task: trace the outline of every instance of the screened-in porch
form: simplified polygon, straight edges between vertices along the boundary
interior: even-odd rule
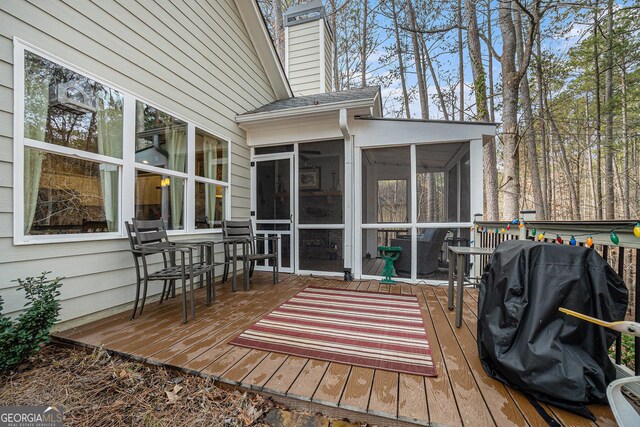
[[[447,245],[469,246],[470,232],[467,224],[470,220],[470,159],[469,142],[450,143],[409,145],[405,146],[362,149],[362,176],[362,274],[368,276],[381,276],[384,263],[376,249],[380,246],[392,246],[402,249],[394,267],[400,278],[441,279],[446,277],[448,265]]]

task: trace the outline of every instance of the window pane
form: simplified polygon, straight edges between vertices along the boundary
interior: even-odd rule
[[[136,105],[136,162],[186,173],[187,161],[187,123],[137,100]]]
[[[184,229],[184,204],[185,180],[181,178],[136,170],[136,177],[135,200],[135,219],[151,220],[163,218],[167,225],[167,229],[172,230],[177,230]]]
[[[334,141],[319,142],[300,144],[299,149],[300,164],[298,180],[299,190],[299,223],[304,224],[343,224],[344,163],[344,144],[342,140]]]
[[[288,145],[284,145],[265,147],[256,147],[255,149],[255,153],[256,155],[277,153],[292,152],[293,152],[294,147],[290,144]]]
[[[196,175],[207,178],[222,181],[228,181],[228,145],[226,141],[222,141],[196,128]]]
[[[256,192],[257,220],[290,220],[290,213],[291,195],[290,159],[280,159],[269,161],[258,161],[256,164],[256,187],[252,190]]]
[[[24,154],[24,211],[25,235],[58,234],[91,233],[118,231],[119,217],[119,175],[118,166],[43,152],[25,147]]]
[[[363,223],[405,223],[411,219],[410,210],[411,203],[410,184],[411,180],[410,153],[410,146],[400,147],[368,149],[362,151],[362,217]]]
[[[337,272],[342,272],[344,268],[343,253],[343,230],[339,229],[323,230],[308,229],[304,230],[299,230],[300,245],[299,249],[300,263],[300,269],[304,270]]]
[[[225,199],[225,187],[208,183],[196,182],[195,195],[195,223],[196,229],[202,229],[221,228],[224,217]]]
[[[24,113],[24,137],[31,139],[122,159],[122,137],[123,97],[117,91],[25,50]]]
[[[468,221],[469,215],[469,176],[468,171],[469,143],[447,143],[441,144],[420,145],[416,147],[417,196],[418,222],[449,222]]]

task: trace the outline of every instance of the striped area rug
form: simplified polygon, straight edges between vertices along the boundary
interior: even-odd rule
[[[410,295],[385,294],[315,287],[308,287],[291,298],[233,340],[230,344],[269,351],[360,366],[428,376],[437,376],[417,297]]]

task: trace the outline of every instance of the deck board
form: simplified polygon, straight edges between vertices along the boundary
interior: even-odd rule
[[[265,385],[264,390],[272,393],[285,394],[297,378],[309,359],[307,358],[295,356],[289,356],[273,375]]]
[[[312,398],[312,401],[330,406],[338,406],[350,372],[351,366],[339,363],[333,363],[332,361],[327,369],[315,393]]]
[[[398,404],[398,391],[399,373],[387,371],[377,369],[375,372],[369,402],[368,412],[375,415],[384,416],[388,416],[394,418],[397,416]]]
[[[142,316],[129,322],[129,312],[118,313],[107,318],[54,334],[58,339],[90,347],[100,347],[155,364],[162,364],[209,376],[223,382],[279,396],[316,403],[359,413],[356,419],[363,421],[373,415],[393,420],[426,425],[498,425],[502,426],[541,425],[543,421],[524,395],[488,377],[482,368],[477,355],[477,289],[466,289],[462,329],[454,328],[454,313],[447,309],[446,288],[407,284],[383,285],[374,280],[348,282],[323,278],[282,275],[280,283],[272,286],[270,274],[257,272],[252,280],[252,290],[232,292],[229,284],[217,285],[215,302],[207,307],[204,289],[198,289],[195,297],[197,320],[181,324],[182,304],[180,296],[162,303],[148,303]],[[251,349],[227,344],[236,336],[283,302],[309,285],[362,291],[417,295],[438,376],[424,377]],[[596,424],[551,406],[544,406],[563,425],[607,426],[616,425],[610,409],[603,405],[592,405],[591,409],[597,418]]]
[[[315,393],[325,373],[329,366],[329,362],[313,359],[309,359],[299,375],[288,390],[286,396],[301,400],[310,401],[312,397]]]
[[[426,390],[424,377],[420,376],[401,373],[399,377],[398,406],[398,417],[400,420],[422,424],[428,424],[429,419]]]
[[[369,397],[371,392],[375,370],[370,368],[355,366],[351,369],[339,406],[341,407],[353,410],[366,411],[368,406]]]
[[[438,374],[437,377],[425,377],[426,388],[429,411],[430,422],[434,424],[456,426],[461,424],[460,416],[448,372],[439,342],[440,338],[434,327],[432,316],[427,304],[425,297],[425,292],[431,292],[431,289],[418,289],[416,295],[420,303],[426,331],[429,337],[433,360]]]

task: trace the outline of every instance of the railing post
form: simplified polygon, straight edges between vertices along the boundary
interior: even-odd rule
[[[521,211],[520,212],[520,218],[524,220],[525,222],[532,221],[536,219],[536,211],[534,210],[523,210]],[[519,228],[519,232],[518,239],[521,240],[525,240],[527,236],[527,228],[525,227],[521,227],[523,228]]]
[[[475,213],[473,217],[474,228],[472,233],[473,237],[473,245],[471,246],[478,247],[482,246],[480,240],[482,236],[478,229],[476,225],[478,222],[483,220],[483,215],[479,213]],[[477,256],[471,261],[473,263],[472,272],[472,277],[479,277],[481,272],[479,266],[481,257]]]

